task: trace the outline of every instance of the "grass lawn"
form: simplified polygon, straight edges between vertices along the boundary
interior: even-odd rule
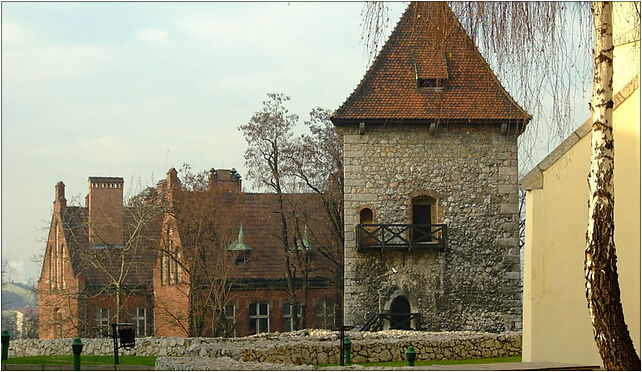
[[[34,356],[9,358],[5,361],[2,361],[2,364],[23,364],[46,365],[73,365],[73,355],[65,355],[63,356]],[[119,356],[119,365],[138,365],[155,366],[156,356]],[[105,356],[81,355],[81,369],[83,364],[92,365],[114,365],[114,355]]]
[[[415,366],[437,365],[468,364],[483,364],[500,363],[521,362],[521,356],[512,356],[510,357],[489,358],[471,359],[449,360],[418,360],[415,362]],[[398,367],[407,366],[405,359],[404,361],[397,361],[374,363],[359,363],[359,365],[368,366],[381,366]],[[319,364],[315,366],[320,367],[337,366],[337,364]]]

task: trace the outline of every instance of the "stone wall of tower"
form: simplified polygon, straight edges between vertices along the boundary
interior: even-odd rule
[[[521,292],[518,231],[517,134],[502,135],[498,126],[466,125],[438,129],[434,135],[429,134],[427,125],[389,125],[382,126],[368,125],[362,135],[356,126],[343,128],[345,176],[345,324],[361,326],[374,313],[389,309],[390,300],[402,294],[409,300],[412,312],[421,312],[421,327],[431,330],[460,330],[497,331],[521,329]],[[411,223],[412,197],[427,195],[437,199],[437,222],[448,225],[448,246],[445,252],[433,250],[357,252],[355,230],[361,208],[368,207],[374,211],[374,223]]]

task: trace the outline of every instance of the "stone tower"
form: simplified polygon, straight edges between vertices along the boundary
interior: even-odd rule
[[[502,86],[455,16],[445,3],[422,2],[410,4],[387,42],[355,90],[333,115],[332,120],[343,137],[345,174],[345,301],[344,306],[345,324],[360,326],[370,321],[386,328],[497,331],[521,329],[521,294],[518,230],[517,138],[532,117],[516,103]]]

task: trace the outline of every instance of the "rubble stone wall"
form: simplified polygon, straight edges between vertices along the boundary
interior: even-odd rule
[[[401,295],[410,303],[411,313],[421,313],[420,328],[430,331],[475,331],[498,332],[521,329],[521,289],[518,230],[517,135],[513,133],[502,134],[499,125],[474,124],[438,128],[432,135],[427,125],[373,125],[365,126],[365,132],[360,135],[357,126],[344,128],[345,220],[345,304],[345,324],[362,325],[375,314],[389,311],[393,299]],[[447,224],[447,247],[444,252],[425,246],[411,249],[387,248],[364,252],[357,252],[355,231],[361,209],[366,207],[373,210],[375,224],[412,224],[412,198],[426,196],[436,200],[432,223]]]
[[[327,363],[338,364],[339,350],[337,332],[318,330],[302,330],[297,332],[263,334],[240,338],[175,338],[163,337],[138,339],[136,346],[132,351],[122,350],[121,355],[184,357],[186,358],[158,358],[157,365],[162,365],[162,369],[174,369],[172,365],[186,369],[186,364],[191,360],[202,364],[209,360],[233,360],[235,366],[239,363],[263,363],[297,365],[313,365]],[[394,361],[404,360],[406,351],[410,345],[414,347],[420,360],[462,359],[492,357],[513,356],[521,354],[521,332],[507,332],[499,334],[466,332],[437,332],[383,331],[381,332],[348,332],[348,336],[352,341],[352,359],[354,363]],[[55,340],[17,340],[10,342],[9,357],[41,355],[71,355],[71,347],[72,339],[59,339]],[[83,355],[113,355],[113,344],[111,339],[82,339],[84,344]]]

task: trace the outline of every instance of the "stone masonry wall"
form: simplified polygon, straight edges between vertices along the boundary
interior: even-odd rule
[[[189,361],[214,363],[213,359],[231,360],[237,363],[265,363],[299,365],[312,365],[324,363],[338,363],[339,350],[337,332],[322,330],[302,330],[293,332],[261,334],[240,338],[201,338],[149,337],[136,340],[136,347],[131,351],[124,350],[118,351],[122,355],[159,356],[156,369],[176,369],[171,366],[177,366],[181,369],[209,369],[207,368],[186,368]],[[512,356],[521,355],[521,332],[507,332],[498,334],[471,332],[447,332],[441,333],[392,330],[379,332],[348,332],[347,336],[352,340],[352,359],[354,363],[402,360],[408,347],[413,346],[422,360],[461,359]],[[72,339],[37,340],[33,339],[21,339],[10,342],[9,357],[44,355],[71,355]],[[83,355],[113,355],[113,344],[111,339],[81,339],[84,344]],[[177,358],[159,358],[164,356]]]
[[[298,365],[312,365],[324,363],[338,363],[339,349],[337,332],[322,330],[303,330],[287,333],[265,333],[247,337],[231,338],[205,338],[149,337],[137,339],[135,348],[131,350],[119,350],[120,355],[158,356],[157,369],[165,370],[170,369],[199,370],[208,369],[217,363],[227,363],[228,370],[239,369],[241,363],[264,363]],[[521,355],[521,332],[507,332],[499,334],[472,332],[422,332],[391,330],[379,332],[348,332],[347,336],[352,340],[352,361],[356,363],[402,360],[409,345],[414,347],[420,360],[464,359],[512,356]],[[38,340],[32,339],[12,340],[9,349],[9,357],[45,355],[71,355],[71,339]],[[95,339],[83,338],[83,355],[113,355],[113,340],[104,338]]]
[[[431,136],[426,125],[407,125],[367,126],[364,134],[359,135],[356,127],[344,127],[345,195],[345,324],[360,326],[373,314],[388,309],[393,298],[401,294],[409,300],[412,312],[421,312],[421,328],[432,331],[467,330],[496,332],[521,329],[521,294],[518,235],[517,141],[514,133],[502,135],[498,126],[477,126],[440,128]],[[437,200],[437,222],[448,225],[448,246],[445,252],[421,248],[413,251],[356,252],[355,225],[359,223],[359,210],[366,206],[374,211],[374,223],[411,223],[412,213],[411,198],[421,195],[431,196]]]

